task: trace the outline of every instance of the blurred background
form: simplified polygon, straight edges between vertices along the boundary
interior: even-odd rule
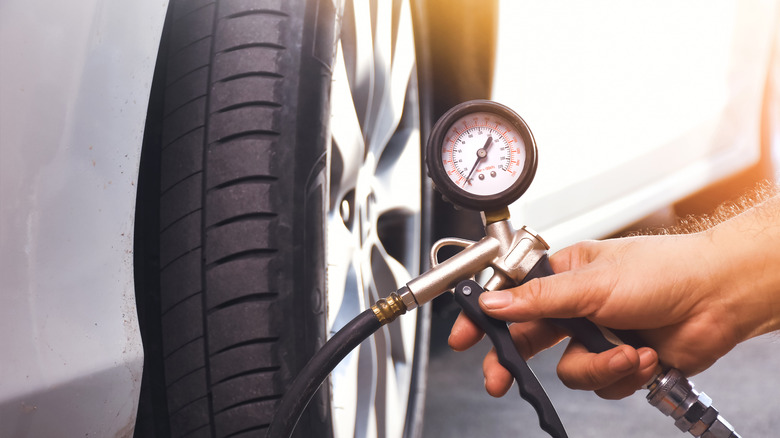
[[[775,181],[780,139],[780,7],[777,2],[641,2],[593,1],[540,2],[503,0],[498,3],[495,64],[491,98],[515,109],[532,128],[539,148],[539,171],[530,189],[511,209],[515,226],[527,225],[540,232],[555,251],[580,240],[606,237],[672,225],[682,216],[710,214],[720,203],[737,198],[763,180]],[[459,311],[448,295],[435,301],[424,433],[424,437],[480,436],[546,437],[532,408],[518,396],[516,386],[502,399],[493,399],[484,391],[481,361],[491,345],[485,340],[467,352],[455,353],[446,345],[449,329]],[[775,437],[780,426],[780,385],[775,364],[780,362],[780,344],[773,334],[746,342],[691,381],[713,398],[715,407],[746,437]],[[533,358],[529,363],[544,384],[571,437],[636,436],[683,436],[670,419],[648,406],[643,390],[622,401],[606,401],[589,392],[567,390],[558,379],[555,370],[564,345],[559,345]]]

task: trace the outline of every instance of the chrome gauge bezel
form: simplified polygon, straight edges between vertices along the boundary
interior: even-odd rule
[[[435,188],[442,194],[444,198],[457,206],[465,209],[481,211],[494,211],[506,207],[523,195],[530,185],[535,175],[538,163],[536,143],[532,133],[525,121],[514,111],[508,107],[497,102],[486,100],[472,100],[457,105],[449,110],[436,122],[429,137],[426,148],[426,161],[428,172],[434,183]],[[456,122],[463,117],[475,113],[486,113],[490,113],[502,118],[512,125],[522,139],[525,150],[525,161],[517,179],[511,186],[501,192],[489,195],[480,195],[469,193],[450,179],[442,161],[442,150],[446,136]]]

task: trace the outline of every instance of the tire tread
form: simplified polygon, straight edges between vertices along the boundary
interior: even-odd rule
[[[301,66],[300,54],[287,48],[300,48],[300,25],[306,0],[171,0],[165,58],[160,62],[165,69],[159,149],[159,303],[162,340],[161,351],[171,436],[250,436],[267,427],[277,402],[302,358],[298,342],[301,332],[282,329],[289,323],[292,299],[294,202],[293,195],[298,180],[290,166],[300,134],[296,125],[298,82]]]

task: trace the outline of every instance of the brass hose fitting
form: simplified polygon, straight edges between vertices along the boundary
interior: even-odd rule
[[[407,312],[407,308],[401,298],[397,293],[393,292],[386,298],[378,300],[371,308],[381,325],[387,324],[395,320],[399,316]]]

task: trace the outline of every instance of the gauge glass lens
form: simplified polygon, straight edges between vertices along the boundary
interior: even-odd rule
[[[477,112],[461,117],[449,128],[441,146],[441,157],[445,171],[451,181],[463,190],[473,195],[486,196],[498,194],[508,189],[521,177],[526,158],[526,150],[522,137],[515,127],[503,117],[487,112]]]

